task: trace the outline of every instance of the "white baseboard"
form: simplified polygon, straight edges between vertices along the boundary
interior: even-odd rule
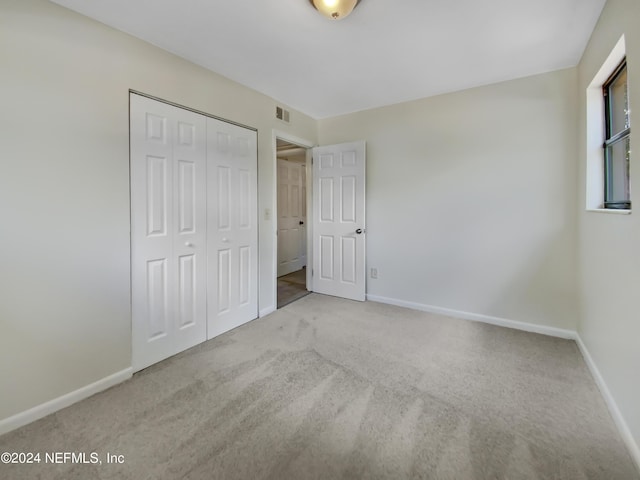
[[[577,333],[575,340],[584,359],[608,407],[610,413],[639,471],[640,471],[640,449],[633,436],[622,414],[619,409],[615,400],[591,356],[586,346],[579,335]]]
[[[444,315],[456,318],[475,321],[515,329],[566,339],[576,339],[576,331],[517,321],[496,317],[445,308],[390,298],[367,294],[367,300],[371,301],[404,307],[436,314]]]
[[[270,314],[276,311],[277,310],[275,306],[273,305],[270,306],[259,311],[259,318],[261,318]]]
[[[126,380],[132,377],[133,371],[132,367],[121,371],[101,379],[91,384],[87,385],[69,393],[10,417],[0,420],[0,435],[8,432],[30,423],[69,406]]]

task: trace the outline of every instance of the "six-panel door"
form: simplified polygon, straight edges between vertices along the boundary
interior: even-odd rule
[[[137,95],[131,95],[131,213],[133,352],[133,368],[138,370],[206,340],[206,122],[203,116]]]
[[[365,142],[355,142],[337,145],[317,147],[313,151],[313,206],[314,210],[313,239],[313,288],[314,292],[364,301],[366,283],[365,268]]]
[[[208,337],[212,338],[257,317],[258,301],[258,275],[257,188],[257,132],[211,118],[207,118],[208,220],[207,238],[208,252]]]
[[[278,159],[277,186],[278,203],[277,207],[278,215],[278,267],[277,275],[280,276],[300,270],[306,263],[306,184],[305,165],[286,160]]]
[[[256,132],[131,93],[131,239],[133,368],[137,371],[257,317],[257,137]]]

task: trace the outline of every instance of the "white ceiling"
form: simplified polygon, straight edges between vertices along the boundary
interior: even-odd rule
[[[307,0],[51,0],[57,3],[140,38],[254,89],[315,118],[323,118],[573,66],[577,64],[606,0],[363,0],[349,17],[340,21],[329,20],[317,13]]]

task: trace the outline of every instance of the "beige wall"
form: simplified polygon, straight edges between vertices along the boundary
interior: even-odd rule
[[[631,194],[634,212],[630,215],[618,215],[585,211],[586,117],[586,89],[621,36],[625,34],[632,127],[640,127],[640,3],[636,0],[608,0],[578,68],[580,109],[579,122],[579,251],[581,320],[578,331],[616,402],[637,444],[640,444],[640,383],[637,378],[640,365],[640,217],[636,210],[640,209],[640,150],[637,146],[640,135],[632,132]]]
[[[378,280],[368,279],[367,294],[455,310],[573,330],[576,326],[576,180],[576,71],[569,69],[319,121],[319,138],[321,145],[359,139],[367,140],[367,266],[378,268]]]
[[[134,89],[259,129],[260,268],[260,309],[269,308],[273,302],[273,255],[275,220],[264,222],[264,208],[272,208],[274,182],[272,128],[315,142],[316,121],[293,110],[290,127],[274,118],[275,101],[127,35],[107,27],[44,0],[2,0],[0,11],[0,260],[0,420],[67,393],[126,368],[131,364],[131,332],[129,268],[129,159],[128,90]]]

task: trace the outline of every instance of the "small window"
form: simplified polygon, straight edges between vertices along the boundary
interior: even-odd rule
[[[623,60],[603,86],[603,91],[605,106],[604,112],[605,118],[604,167],[604,208],[611,209],[631,209],[629,181],[630,151],[630,127],[626,60]]]

